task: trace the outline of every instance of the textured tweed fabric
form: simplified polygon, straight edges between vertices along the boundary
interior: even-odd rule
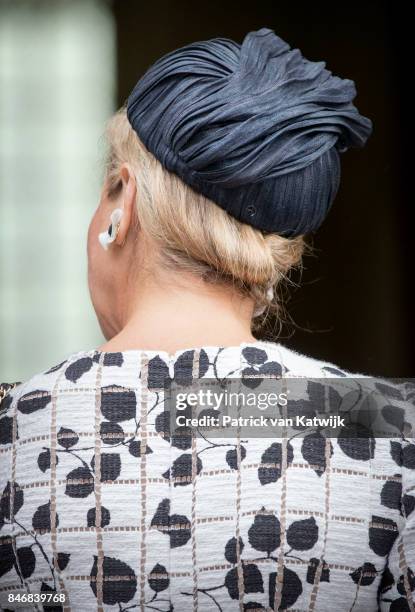
[[[244,377],[253,373],[320,378],[346,375],[334,366],[305,357],[276,344],[259,342],[230,348],[209,347],[180,351],[173,355],[156,351],[80,352],[15,388],[3,403],[0,418],[0,595],[22,589],[28,593],[66,593],[67,603],[51,610],[176,611],[240,611],[279,610],[329,612],[413,611],[415,552],[415,440],[406,438],[366,440],[351,451],[335,439],[303,438],[253,438],[217,439],[169,436],[164,409],[164,386],[169,380],[190,381],[196,378]]]

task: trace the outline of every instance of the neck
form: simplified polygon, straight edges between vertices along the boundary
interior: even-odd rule
[[[100,350],[111,352],[136,349],[165,351],[171,354],[182,349],[203,346],[234,346],[242,343],[256,341],[251,332],[251,321],[253,306],[252,300],[243,297],[236,291],[228,287],[213,286],[192,278],[189,282],[174,286],[170,283],[154,285],[141,286],[139,294],[131,302],[122,330],[101,346]]]

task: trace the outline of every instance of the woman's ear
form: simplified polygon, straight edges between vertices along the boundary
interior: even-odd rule
[[[120,176],[122,183],[122,189],[119,200],[123,213],[122,217],[120,221],[119,228],[115,242],[118,246],[124,244],[135,213],[136,199],[137,192],[135,176],[131,167],[129,164],[124,163],[121,167],[120,172]]]

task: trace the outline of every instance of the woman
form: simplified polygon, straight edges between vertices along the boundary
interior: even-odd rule
[[[109,121],[107,167],[100,201],[87,234],[90,295],[107,343],[97,349],[82,351],[10,391],[2,405],[0,461],[1,520],[0,593],[10,601],[20,588],[30,609],[39,609],[34,594],[63,594],[67,603],[54,602],[68,610],[305,610],[326,611],[413,610],[415,552],[413,443],[402,435],[397,441],[379,439],[349,448],[316,432],[309,438],[232,437],[220,440],[186,429],[181,437],[169,429],[165,390],[177,383],[187,386],[202,380],[308,378],[346,377],[337,367],[295,353],[279,344],[257,341],[251,330],[279,304],[273,293],[292,267],[300,265],[306,234],[320,227],[335,197],[340,177],[339,153],[351,146],[363,146],[372,126],[353,106],[354,83],[334,76],[320,63],[309,62],[268,29],[249,33],[241,45],[223,38],[196,43],[173,52],[157,61],[137,84],[125,107]]]

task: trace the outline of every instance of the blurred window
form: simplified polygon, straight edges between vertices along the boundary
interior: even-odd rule
[[[98,201],[101,166],[100,140],[106,120],[115,108],[115,28],[108,2],[96,0],[22,0],[18,2],[0,1],[0,380],[21,380],[60,361],[70,353],[92,348],[103,341],[89,299],[87,283],[86,240],[88,224]]]

